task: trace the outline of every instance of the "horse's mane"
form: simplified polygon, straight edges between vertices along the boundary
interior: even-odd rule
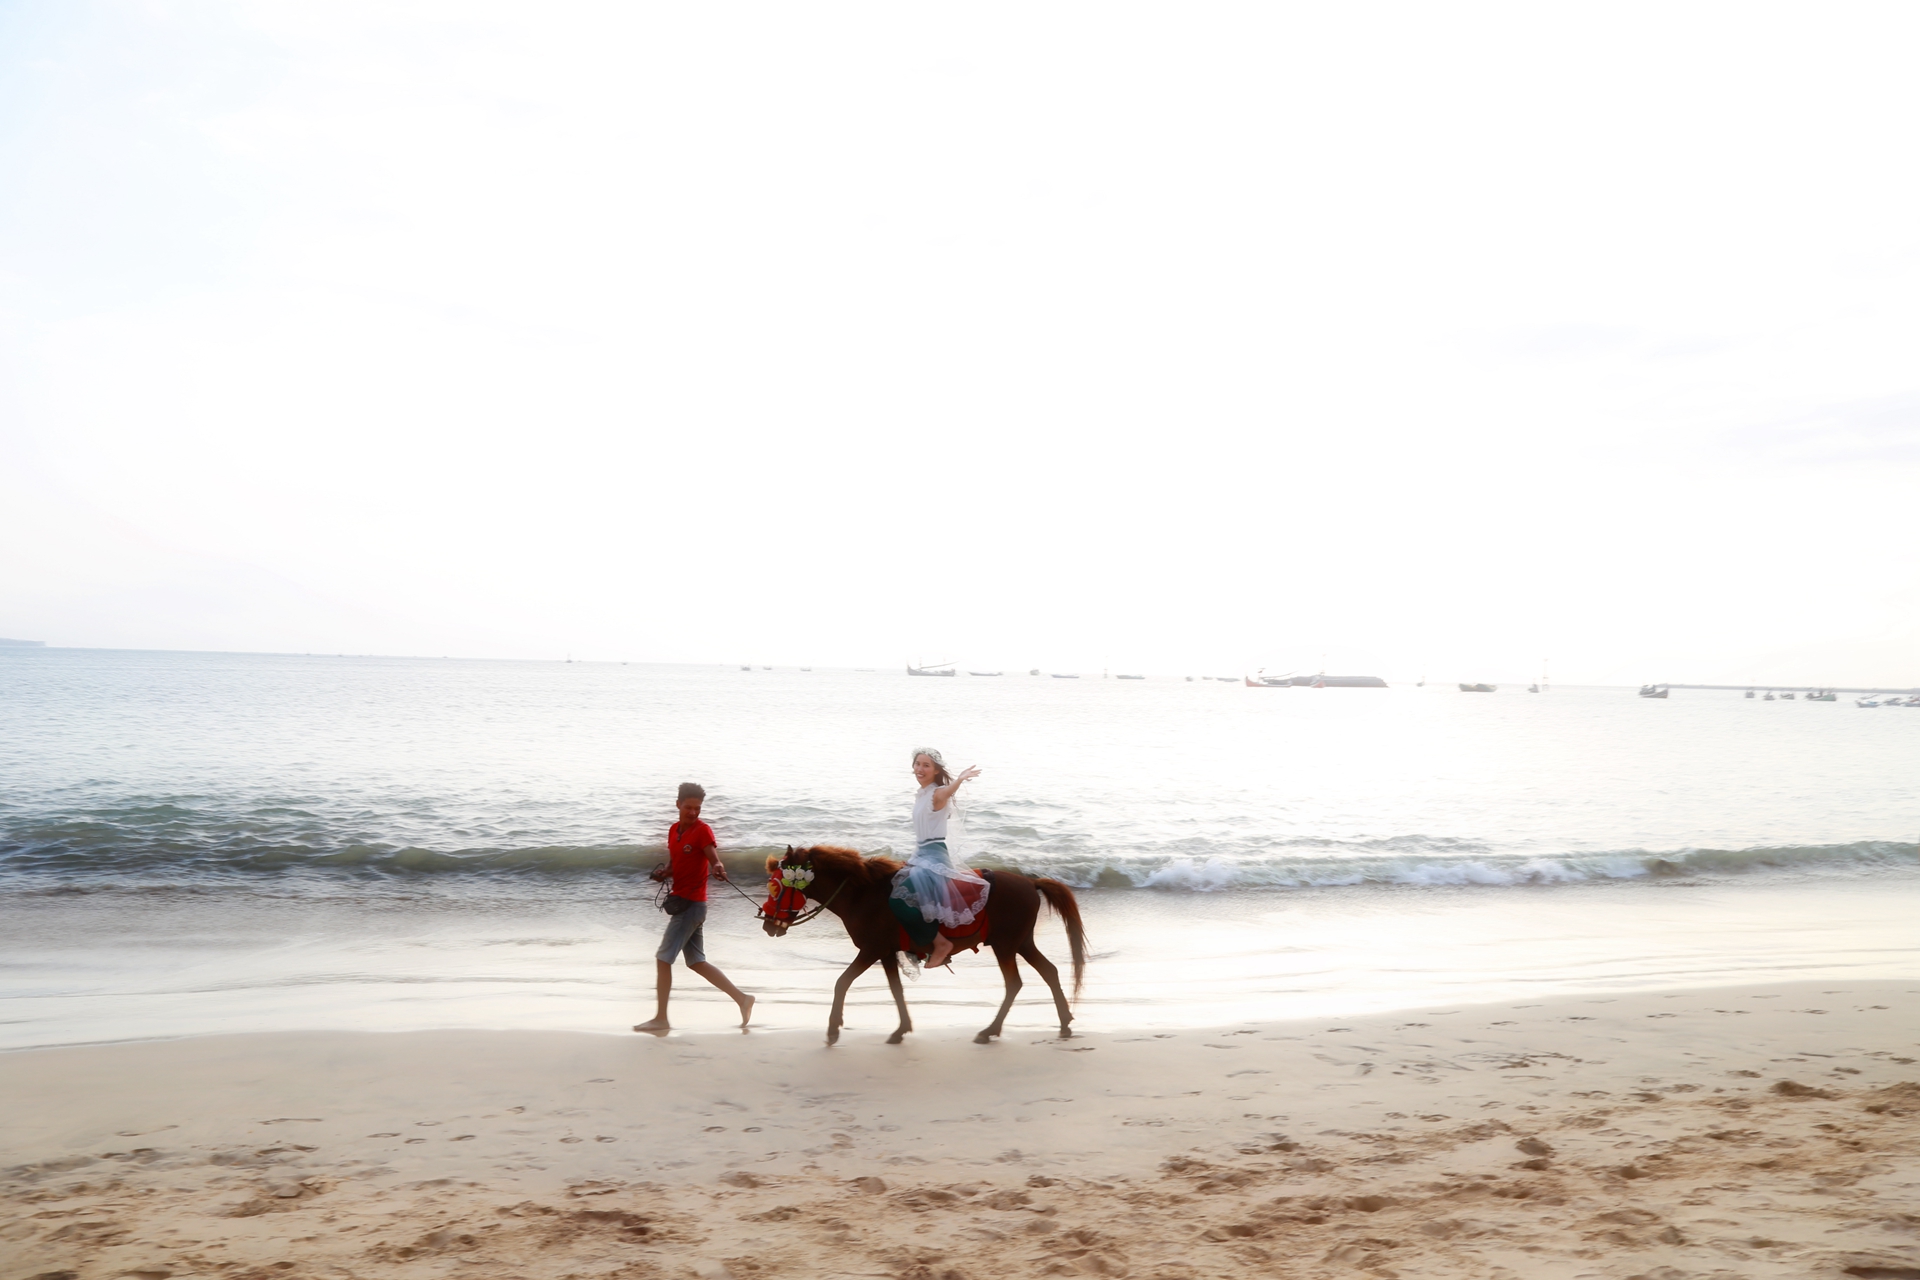
[[[805,851],[818,867],[832,871],[856,883],[879,884],[890,884],[892,878],[904,865],[898,860],[884,856],[864,857],[856,850],[835,846],[819,845]]]

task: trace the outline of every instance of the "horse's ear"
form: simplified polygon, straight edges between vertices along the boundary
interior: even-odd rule
[[[791,856],[794,851],[794,847],[790,845],[786,846],[785,856]]]

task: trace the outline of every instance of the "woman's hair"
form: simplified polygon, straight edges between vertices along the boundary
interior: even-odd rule
[[[915,762],[922,756],[927,757],[935,767],[934,784],[940,786],[950,785],[952,778],[939,751],[929,747],[921,747],[914,750],[911,760]]]

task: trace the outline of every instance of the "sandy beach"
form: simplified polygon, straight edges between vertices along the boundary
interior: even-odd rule
[[[22,1051],[1,1056],[0,1278],[193,1277],[911,1277],[923,1280],[1016,1275],[1720,1278],[1920,1277],[1920,984],[1864,981],[1595,996],[1183,1032],[1115,1032],[1059,1041],[1030,1030],[985,1048],[943,1028],[891,1048],[870,1018],[829,1051],[815,1032],[599,1036],[557,1032],[285,1033]]]

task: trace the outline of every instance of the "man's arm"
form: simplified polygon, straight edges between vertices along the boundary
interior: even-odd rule
[[[724,881],[728,879],[725,868],[718,855],[716,844],[709,843],[705,847],[704,852],[710,867],[710,875]]]

